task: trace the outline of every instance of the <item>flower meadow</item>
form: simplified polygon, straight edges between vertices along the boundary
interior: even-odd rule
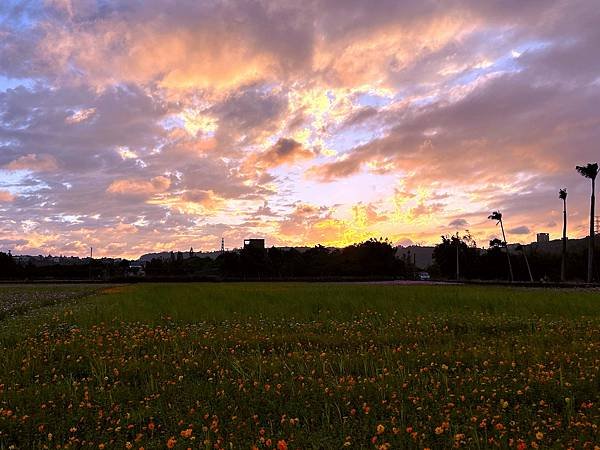
[[[30,310],[75,300],[79,298],[90,294],[99,289],[98,285],[31,285],[27,286],[19,285],[5,285],[0,288],[0,320],[5,318],[22,314]]]
[[[61,286],[50,290],[73,300],[27,309],[0,319],[0,448],[195,449],[442,448],[600,448],[600,292],[591,290],[520,289],[503,287],[272,283],[190,284],[144,284],[108,288],[84,297]],[[24,286],[21,295],[41,295]],[[0,293],[0,303],[11,297]]]

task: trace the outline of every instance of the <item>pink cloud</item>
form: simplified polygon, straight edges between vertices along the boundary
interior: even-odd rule
[[[47,172],[56,170],[58,166],[56,159],[52,155],[46,154],[27,154],[16,159],[5,165],[4,168],[8,170],[29,170],[37,172]]]
[[[1,190],[0,191],[0,202],[5,203],[13,202],[15,198],[14,195],[7,191]]]
[[[129,197],[150,197],[158,193],[163,193],[170,187],[171,183],[170,179],[165,176],[157,176],[150,180],[138,179],[126,179],[116,180],[111,183],[107,189],[107,193]]]

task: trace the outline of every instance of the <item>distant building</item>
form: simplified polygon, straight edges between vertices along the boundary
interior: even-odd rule
[[[244,249],[255,249],[264,250],[265,248],[265,240],[263,239],[248,239],[244,240]]]
[[[550,237],[549,233],[537,233],[537,242],[538,244],[542,244],[549,243],[550,241]]]

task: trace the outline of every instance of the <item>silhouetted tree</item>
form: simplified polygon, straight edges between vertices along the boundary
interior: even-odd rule
[[[364,242],[351,245],[341,249],[331,249],[318,245],[303,252],[293,249],[282,249],[273,247],[267,250],[250,248],[244,249],[238,252],[227,252],[217,258],[218,269],[223,276],[230,277],[258,278],[323,277],[353,276],[366,277],[386,277],[407,276],[407,265],[395,256],[396,251],[386,239],[371,239]]]
[[[475,278],[480,277],[479,266],[479,251],[476,247],[476,244],[468,230],[465,235],[461,237],[458,232],[454,235],[446,236],[441,236],[442,240],[440,244],[436,245],[433,251],[433,258],[438,269],[441,275],[447,278],[452,278],[456,277],[457,271],[457,264],[460,264],[462,277],[469,278]]]
[[[19,269],[12,256],[9,251],[8,255],[7,253],[0,252],[0,277],[6,279],[15,278],[17,275]]]
[[[338,270],[341,269],[345,275],[378,276],[393,276],[398,274],[400,270],[400,262],[395,256],[396,251],[391,245],[388,240],[383,238],[377,239],[372,238],[361,243],[352,245],[344,248],[341,253],[341,257],[344,263]]]
[[[509,277],[509,275],[505,261],[504,242],[497,238],[490,241],[488,249],[482,254],[478,265],[479,277],[483,279],[493,279],[495,280]]]
[[[588,246],[588,257],[587,278],[587,282],[590,283],[593,278],[594,243],[595,237],[594,227],[595,205],[595,180],[598,174],[598,163],[589,163],[585,166],[576,166],[576,169],[579,174],[591,180],[592,188],[591,192],[590,215],[590,226]]]
[[[225,252],[218,256],[217,261],[219,265],[221,273],[226,276],[240,276],[242,271],[242,265],[240,255],[238,252],[233,251],[231,252]]]
[[[559,197],[563,202],[563,226],[562,247],[561,270],[561,281],[565,282],[566,278],[566,268],[567,246],[567,203],[566,205],[567,197],[567,189],[565,188],[559,190]]]
[[[500,224],[503,238],[504,242],[504,246],[506,250],[507,259],[509,271],[509,278],[511,283],[514,280],[510,256],[504,229],[503,224],[502,218],[502,214],[498,211],[494,211],[488,218],[488,219],[497,221],[497,224]]]

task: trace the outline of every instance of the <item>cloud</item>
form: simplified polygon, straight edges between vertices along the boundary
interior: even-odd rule
[[[170,187],[171,183],[170,178],[163,176],[157,176],[150,180],[136,179],[128,179],[116,180],[111,183],[107,189],[108,193],[130,197],[149,197],[155,194],[165,192]]]
[[[14,195],[7,191],[0,190],[0,202],[5,203],[13,202],[15,199]]]
[[[367,204],[359,203],[352,206],[352,210],[353,214],[354,224],[361,227],[365,227],[373,225],[387,220],[388,219],[387,215],[378,212],[376,206],[371,203]]]
[[[57,169],[57,163],[55,159],[52,155],[44,154],[27,154],[16,159],[5,165],[4,168],[8,170],[27,170],[44,172],[47,171],[52,171]]]
[[[24,239],[0,239],[0,246],[3,247],[8,247],[21,246],[25,245],[29,242],[28,241]]]
[[[305,148],[298,142],[293,139],[285,138],[280,138],[276,143],[265,152],[259,154],[255,163],[262,167],[270,168],[279,166],[283,164],[291,164],[295,162],[314,158],[316,156],[312,151]]]
[[[233,243],[249,234],[262,234],[277,243],[347,243],[373,236],[432,243],[447,227],[468,227],[480,242],[496,231],[486,215],[499,208],[511,222],[559,234],[563,216],[556,188],[569,187],[570,234],[585,236],[590,185],[575,173],[573,166],[595,160],[600,133],[600,62],[592,56],[600,44],[600,11],[593,0],[569,2],[483,2],[472,0],[434,2],[337,0],[261,2],[147,0],[142,2],[75,0],[46,0],[31,2],[0,2],[0,190],[5,199],[0,210],[0,233],[8,239],[25,239],[20,252],[84,252],[91,243],[101,252],[127,255],[176,246],[219,246],[222,234]]]
[[[183,193],[182,198],[183,201],[198,204],[208,209],[214,209],[222,204],[223,200],[219,198],[215,195],[213,191],[209,190],[204,190],[196,189],[194,190],[189,190]]]
[[[79,78],[80,74],[99,85],[110,84],[117,80],[133,83],[146,83],[152,80],[167,89],[210,88],[228,89],[263,79],[267,75],[284,76],[300,64],[308,63],[312,41],[310,23],[294,12],[299,10],[284,4],[268,6],[257,2],[237,4],[221,1],[206,3],[181,3],[151,0],[142,4],[123,5],[117,1],[102,5],[88,2],[57,2],[46,5],[49,14],[40,31],[41,37],[35,50],[37,56],[47,61],[49,72],[66,72],[72,78]],[[52,19],[53,11],[61,13]]]
[[[70,116],[65,119],[65,122],[69,124],[74,124],[78,123],[83,122],[91,118],[95,114],[96,110],[95,108],[88,108],[82,110],[74,111]]]
[[[526,226],[520,226],[510,229],[507,230],[509,234],[525,235],[530,234],[531,234],[531,230]]]
[[[297,243],[304,242],[313,245],[317,243],[327,243],[333,239],[339,239],[343,228],[342,224],[338,221],[332,218],[331,211],[329,208],[303,203],[297,203],[291,212],[279,222],[278,227],[279,233],[288,240]]]
[[[225,145],[237,144],[242,145],[249,145],[266,138],[277,131],[288,110],[288,99],[284,92],[267,88],[262,84],[244,86],[230,93],[223,100],[212,105],[207,111],[219,124],[215,134],[216,139]]]
[[[469,226],[469,224],[467,220],[462,218],[458,218],[453,220],[447,225],[450,227],[459,228],[463,228]]]

